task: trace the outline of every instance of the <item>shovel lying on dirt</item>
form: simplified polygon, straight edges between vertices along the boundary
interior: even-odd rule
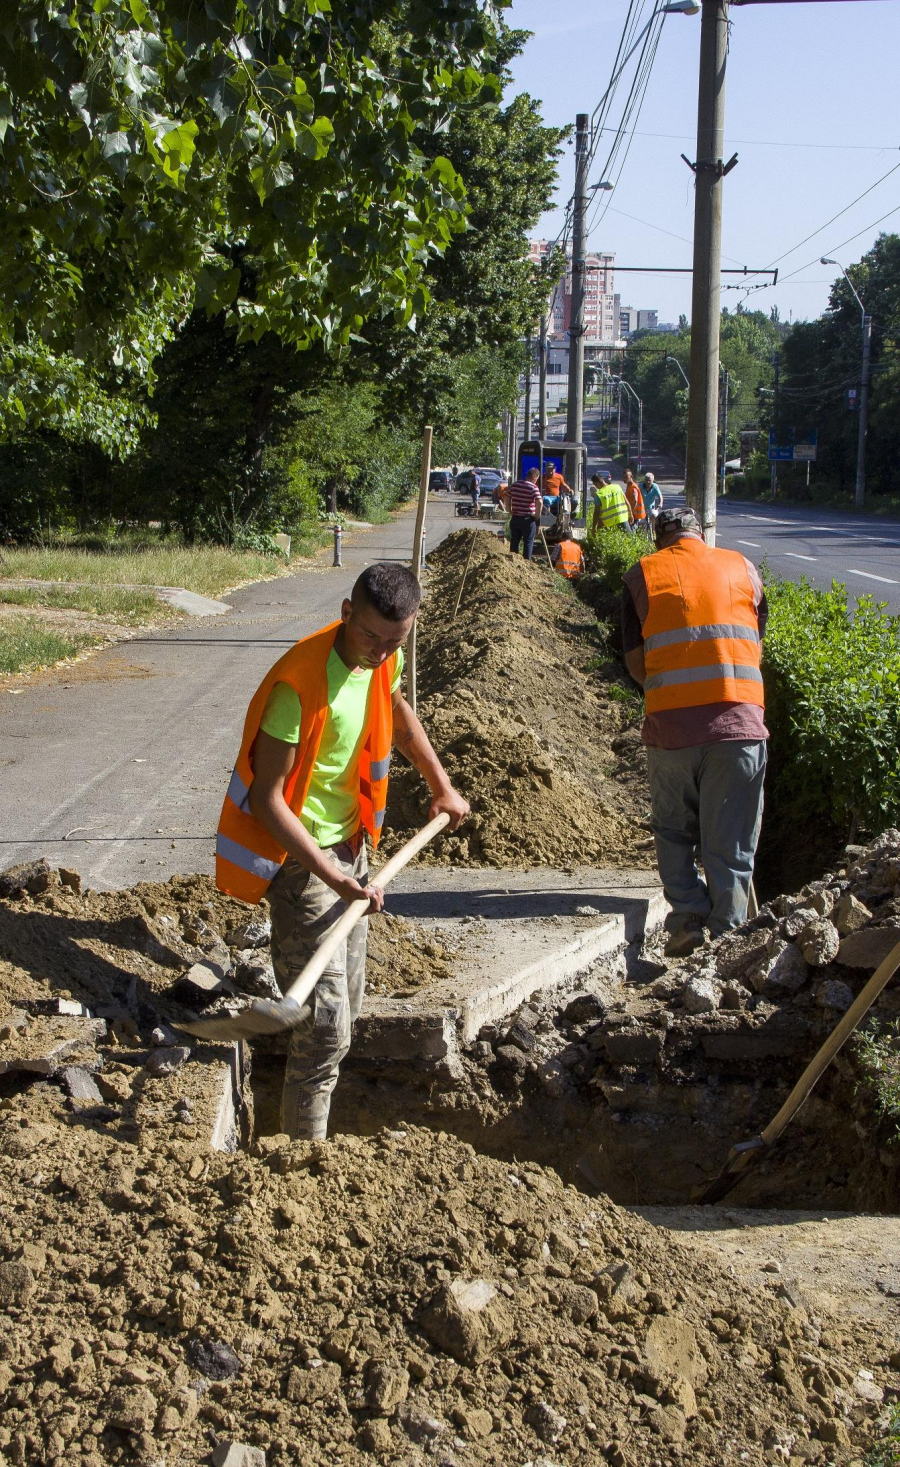
[[[766,1128],[756,1137],[737,1144],[731,1149],[721,1173],[710,1183],[695,1190],[692,1200],[701,1204],[711,1204],[721,1200],[738,1184],[742,1177],[777,1140],[811,1092],[818,1080],[846,1041],[857,1027],[881,992],[900,967],[900,944],[898,942],[883,961],[804,1071],[782,1107]]]
[[[294,1028],[301,1019],[304,1006],[322,974],[328,961],[352,928],[369,910],[369,899],[360,899],[351,903],[327,934],[309,961],[280,1001],[257,1000],[239,1014],[216,1016],[180,1023],[177,1027],[199,1038],[215,1041],[230,1040],[273,1034]],[[370,882],[384,888],[423,847],[449,823],[450,815],[443,813],[433,819],[391,857],[378,872],[370,875]]]

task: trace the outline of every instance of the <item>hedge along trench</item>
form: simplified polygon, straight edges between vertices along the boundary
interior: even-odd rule
[[[867,595],[849,605],[845,586],[835,582],[829,591],[814,589],[805,578],[796,583],[775,577],[765,563],[761,568],[769,605],[769,618],[763,649],[763,669],[770,740],[765,815],[759,862],[764,885],[796,887],[826,864],[829,853],[862,832],[873,834],[900,821],[900,620]],[[586,538],[587,573],[578,591],[601,617],[601,638],[611,649],[622,650],[618,616],[624,573],[652,549],[643,537],[609,529]]]

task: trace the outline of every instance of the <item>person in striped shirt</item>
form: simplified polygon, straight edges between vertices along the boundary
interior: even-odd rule
[[[513,554],[517,553],[521,543],[523,557],[527,560],[532,560],[535,537],[543,506],[543,501],[539,486],[539,470],[532,467],[523,479],[516,480],[509,488],[509,506],[511,515],[509,529],[510,549]]]

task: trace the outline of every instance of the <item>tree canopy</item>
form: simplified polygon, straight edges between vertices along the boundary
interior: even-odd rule
[[[497,82],[483,64],[494,27],[479,0],[362,0],[332,9],[330,0],[163,0],[151,7],[142,0],[0,0],[0,170],[5,206],[0,222],[0,339],[51,355],[145,370],[161,327],[183,320],[191,303],[212,312],[226,310],[241,339],[258,339],[269,330],[302,349],[315,340],[345,346],[367,319],[387,313],[406,325],[421,313],[429,299],[423,278],[429,260],[464,224],[464,186],[450,161],[422,143],[442,130],[455,106],[497,96]],[[241,266],[252,257],[252,278]]]

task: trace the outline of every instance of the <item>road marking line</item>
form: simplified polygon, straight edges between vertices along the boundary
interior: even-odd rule
[[[848,573],[853,574],[882,583],[895,585],[900,584],[897,580],[884,577],[852,568],[848,568]]]
[[[810,562],[814,562],[819,558],[797,553],[787,552],[783,552],[787,558],[794,558]]]
[[[756,542],[751,542],[744,540],[738,540],[737,543],[754,548],[762,548],[762,546]]]

